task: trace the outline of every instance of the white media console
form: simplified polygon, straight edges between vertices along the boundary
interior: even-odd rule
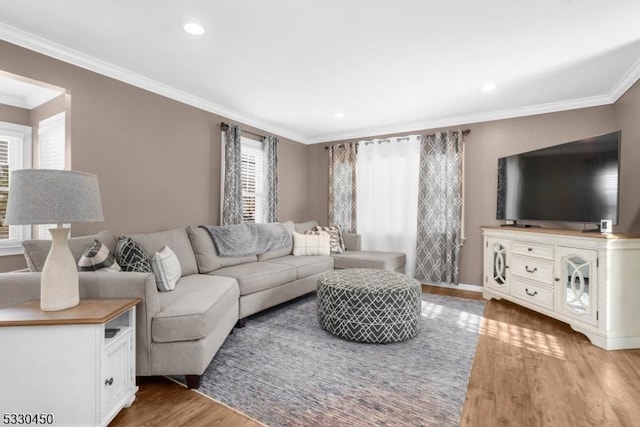
[[[503,298],[567,323],[575,330],[586,335],[593,344],[607,350],[640,348],[640,236],[632,235],[585,233],[580,231],[537,228],[495,227],[483,227],[484,247],[484,280],[483,295],[486,299]]]

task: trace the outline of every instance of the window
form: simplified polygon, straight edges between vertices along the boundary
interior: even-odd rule
[[[2,223],[0,226],[0,255],[18,254],[21,253],[21,241],[31,237],[31,226],[4,226],[4,220],[6,213],[6,206],[9,192],[10,176],[11,171],[31,167],[31,128],[29,127],[8,123],[0,122],[0,219]]]
[[[243,222],[256,223],[264,222],[263,205],[264,207],[263,174],[263,149],[261,143],[248,138],[242,137],[241,142],[242,182],[243,216]]]
[[[66,143],[65,132],[65,113],[61,112],[39,122],[38,127],[38,154],[36,166],[40,169],[56,169],[61,170],[65,169],[65,147]],[[55,224],[42,224],[35,227],[35,234],[38,239],[51,239],[49,229],[55,227]]]

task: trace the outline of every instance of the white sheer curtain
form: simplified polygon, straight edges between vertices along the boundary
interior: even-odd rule
[[[377,140],[359,143],[357,163],[357,216],[358,232],[362,237],[362,249],[401,252],[405,253],[407,257],[405,273],[413,277],[415,269],[419,164],[420,158],[420,144],[417,136],[401,138],[392,138],[388,140]]]

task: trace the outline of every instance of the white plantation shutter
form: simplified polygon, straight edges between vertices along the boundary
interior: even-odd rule
[[[38,143],[39,147],[38,166],[39,169],[57,169],[61,170],[65,169],[65,113],[62,112],[39,122],[38,131]]]
[[[263,187],[264,183],[263,158],[262,143],[243,137],[241,140],[242,176],[243,216],[243,222],[248,222],[252,223],[259,222],[263,222],[263,212],[264,200]]]
[[[54,169],[61,170],[65,169],[65,113],[61,112],[39,122],[38,129],[38,169]],[[36,226],[38,239],[51,239],[48,229],[57,226],[54,224],[44,224]]]
[[[21,240],[30,238],[31,234],[31,226],[4,226],[4,220],[6,213],[6,205],[9,193],[10,179],[10,172],[14,170],[28,168],[31,166],[30,160],[31,156],[31,128],[24,126],[0,122],[0,255],[21,253]]]
[[[4,219],[6,212],[7,202],[9,190],[9,142],[7,138],[0,140],[0,218]],[[9,226],[0,225],[0,239],[9,239]]]

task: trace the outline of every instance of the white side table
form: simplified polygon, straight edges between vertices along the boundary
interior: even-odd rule
[[[135,382],[135,306],[142,300],[136,299],[105,299],[81,300],[79,305],[70,309],[54,312],[44,312],[39,309],[39,301],[30,301],[0,310],[0,424],[48,424],[70,426],[106,426],[121,409],[133,403],[137,389]]]

